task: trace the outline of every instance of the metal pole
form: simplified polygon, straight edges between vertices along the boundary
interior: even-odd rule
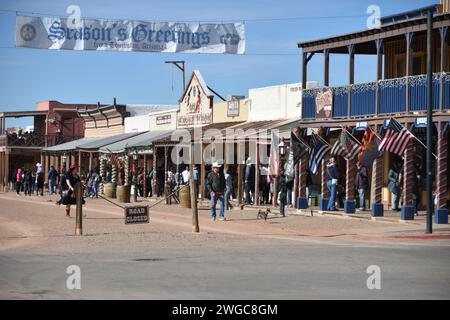
[[[82,199],[83,201],[82,194],[82,186],[81,182],[78,182],[75,186],[76,206],[76,222],[75,235],[77,236],[81,236],[82,234]]]
[[[427,148],[426,159],[427,181],[427,214],[426,233],[431,235],[432,231],[432,219],[433,207],[432,188],[433,184],[432,169],[432,128],[433,124],[432,113],[432,38],[433,18],[433,14],[432,10],[429,10],[427,20],[427,99]]]

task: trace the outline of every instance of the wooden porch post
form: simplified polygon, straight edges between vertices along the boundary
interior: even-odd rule
[[[448,137],[446,129],[445,131],[446,122],[439,122],[438,127],[438,131],[437,154],[438,156],[436,168],[437,181],[436,188],[436,200],[435,219],[435,223],[448,223],[447,193],[448,191],[447,171],[448,161]]]
[[[89,152],[89,166],[88,164],[89,168],[89,173],[92,169],[93,161],[93,153],[91,152]]]
[[[144,177],[144,186],[143,184],[144,192],[144,197],[146,198],[148,194],[147,189],[147,156],[148,155],[144,154],[144,163],[143,167],[144,173],[143,171]]]
[[[201,149],[201,156],[200,161],[201,159],[200,168],[200,197],[203,201],[206,197],[205,184],[205,170],[204,151],[204,145],[202,140],[201,140],[197,143],[200,143]]]
[[[354,84],[354,44],[351,44],[347,46],[349,55],[349,83],[350,85]],[[347,117],[350,117],[351,115],[351,111],[352,107],[351,104],[351,100],[352,90],[350,86],[348,97],[348,113]]]
[[[371,213],[372,217],[384,216],[384,209],[382,201],[383,174],[383,155],[381,152],[381,155],[375,159],[372,168],[372,191],[373,195],[372,200],[372,209]],[[377,125],[374,130],[378,133],[381,126]]]
[[[414,210],[413,191],[414,177],[413,179],[414,171],[414,158],[415,156],[413,148],[413,141],[411,140],[408,144],[405,150],[404,156],[403,169],[403,188],[402,192],[403,196],[403,205],[401,211],[401,220],[414,220]],[[405,128],[409,129],[410,125],[407,123],[405,123]]]
[[[405,34],[406,40],[406,67],[405,71],[406,75],[406,112],[408,113],[410,110],[410,96],[409,79],[408,77],[412,75],[412,50],[413,52],[412,45],[413,37],[414,33],[412,32],[407,32],[409,33]]]
[[[380,92],[379,85],[378,81],[382,80],[382,67],[383,47],[383,39],[377,39],[375,41],[377,53],[377,77],[376,94],[376,98],[375,96],[376,102],[375,111],[375,115],[379,115],[380,103]]]
[[[256,151],[255,160],[255,188],[254,201],[255,205],[259,205],[260,201],[259,203],[259,173],[260,175],[259,164],[260,160],[259,159],[259,145],[258,141],[256,141],[255,146]]]
[[[327,87],[329,86],[329,49],[324,49],[323,54],[324,52],[324,86]]]
[[[355,207],[356,203],[355,198],[355,181],[356,167],[356,163],[354,158],[346,160],[346,199],[344,202],[344,212],[348,214],[355,213]]]
[[[304,52],[302,54],[302,89],[306,89],[307,79],[307,54],[308,53]]]
[[[6,149],[5,152],[5,162],[4,160],[5,169],[6,183],[8,186],[10,178],[9,163],[9,157],[10,155],[8,151]]]
[[[152,189],[152,196],[156,198],[157,196],[157,178],[156,180],[157,174],[157,147],[154,143],[153,148],[153,170]]]
[[[441,44],[440,53],[440,71],[441,73],[446,72],[448,71],[447,60],[448,50],[447,41],[448,27],[444,27],[439,29],[440,37],[440,46]],[[441,111],[443,110],[444,106],[444,82],[441,77],[440,86],[440,107]]]

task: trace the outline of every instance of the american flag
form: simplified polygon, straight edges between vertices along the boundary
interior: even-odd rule
[[[408,144],[412,138],[414,138],[413,134],[406,128],[393,118],[390,118],[389,124],[382,140],[379,146],[379,151],[388,151],[396,154],[402,156]]]
[[[327,152],[331,149],[329,145],[320,140],[320,139],[317,135],[313,133],[312,138],[312,149],[311,147],[312,153],[310,159],[310,169],[311,173],[316,174],[317,174],[319,165],[322,160]]]
[[[110,161],[111,165],[117,166],[116,167],[116,168],[120,168],[121,167],[121,163],[119,158],[114,154],[113,153],[110,157]]]
[[[342,129],[341,133],[331,149],[331,156],[337,156],[339,155],[344,157],[348,160],[349,159],[353,159],[358,153],[360,149],[360,144],[354,138],[350,136],[346,129]]]

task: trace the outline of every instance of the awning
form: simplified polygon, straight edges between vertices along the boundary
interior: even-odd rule
[[[104,137],[85,143],[81,145],[77,146],[77,149],[89,151],[95,151],[100,148],[129,138],[140,135],[144,134],[146,132],[131,132],[133,133],[128,133],[111,136]]]
[[[96,137],[98,138],[92,137],[86,137],[79,139],[75,140],[61,144],[46,148],[42,149],[43,152],[65,152],[74,151],[80,146],[87,143],[91,143],[102,138]]]
[[[130,149],[136,149],[134,148],[143,149],[150,149],[153,141],[170,136],[174,131],[172,130],[165,131],[148,131],[138,135],[110,144],[101,147],[99,151],[105,153],[120,153],[125,152]]]

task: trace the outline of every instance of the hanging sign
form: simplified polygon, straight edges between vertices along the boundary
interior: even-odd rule
[[[329,88],[325,88],[318,91],[316,97],[315,102],[316,100],[316,118],[330,118],[332,114],[332,110],[333,94],[332,90]]]
[[[244,54],[245,46],[244,23],[211,24],[137,21],[133,20],[121,20],[71,19],[55,17],[41,17],[16,15],[16,34],[15,47],[22,47],[46,49],[117,51],[179,52],[188,53],[211,53]]]
[[[137,206],[135,207],[125,207],[124,210],[125,220],[125,224],[132,224],[149,223],[149,210],[148,206]]]
[[[232,99],[227,102],[227,117],[238,117],[239,115],[239,100],[236,99]]]
[[[427,118],[425,117],[420,117],[415,119],[415,127],[422,128],[426,128],[427,126]]]

